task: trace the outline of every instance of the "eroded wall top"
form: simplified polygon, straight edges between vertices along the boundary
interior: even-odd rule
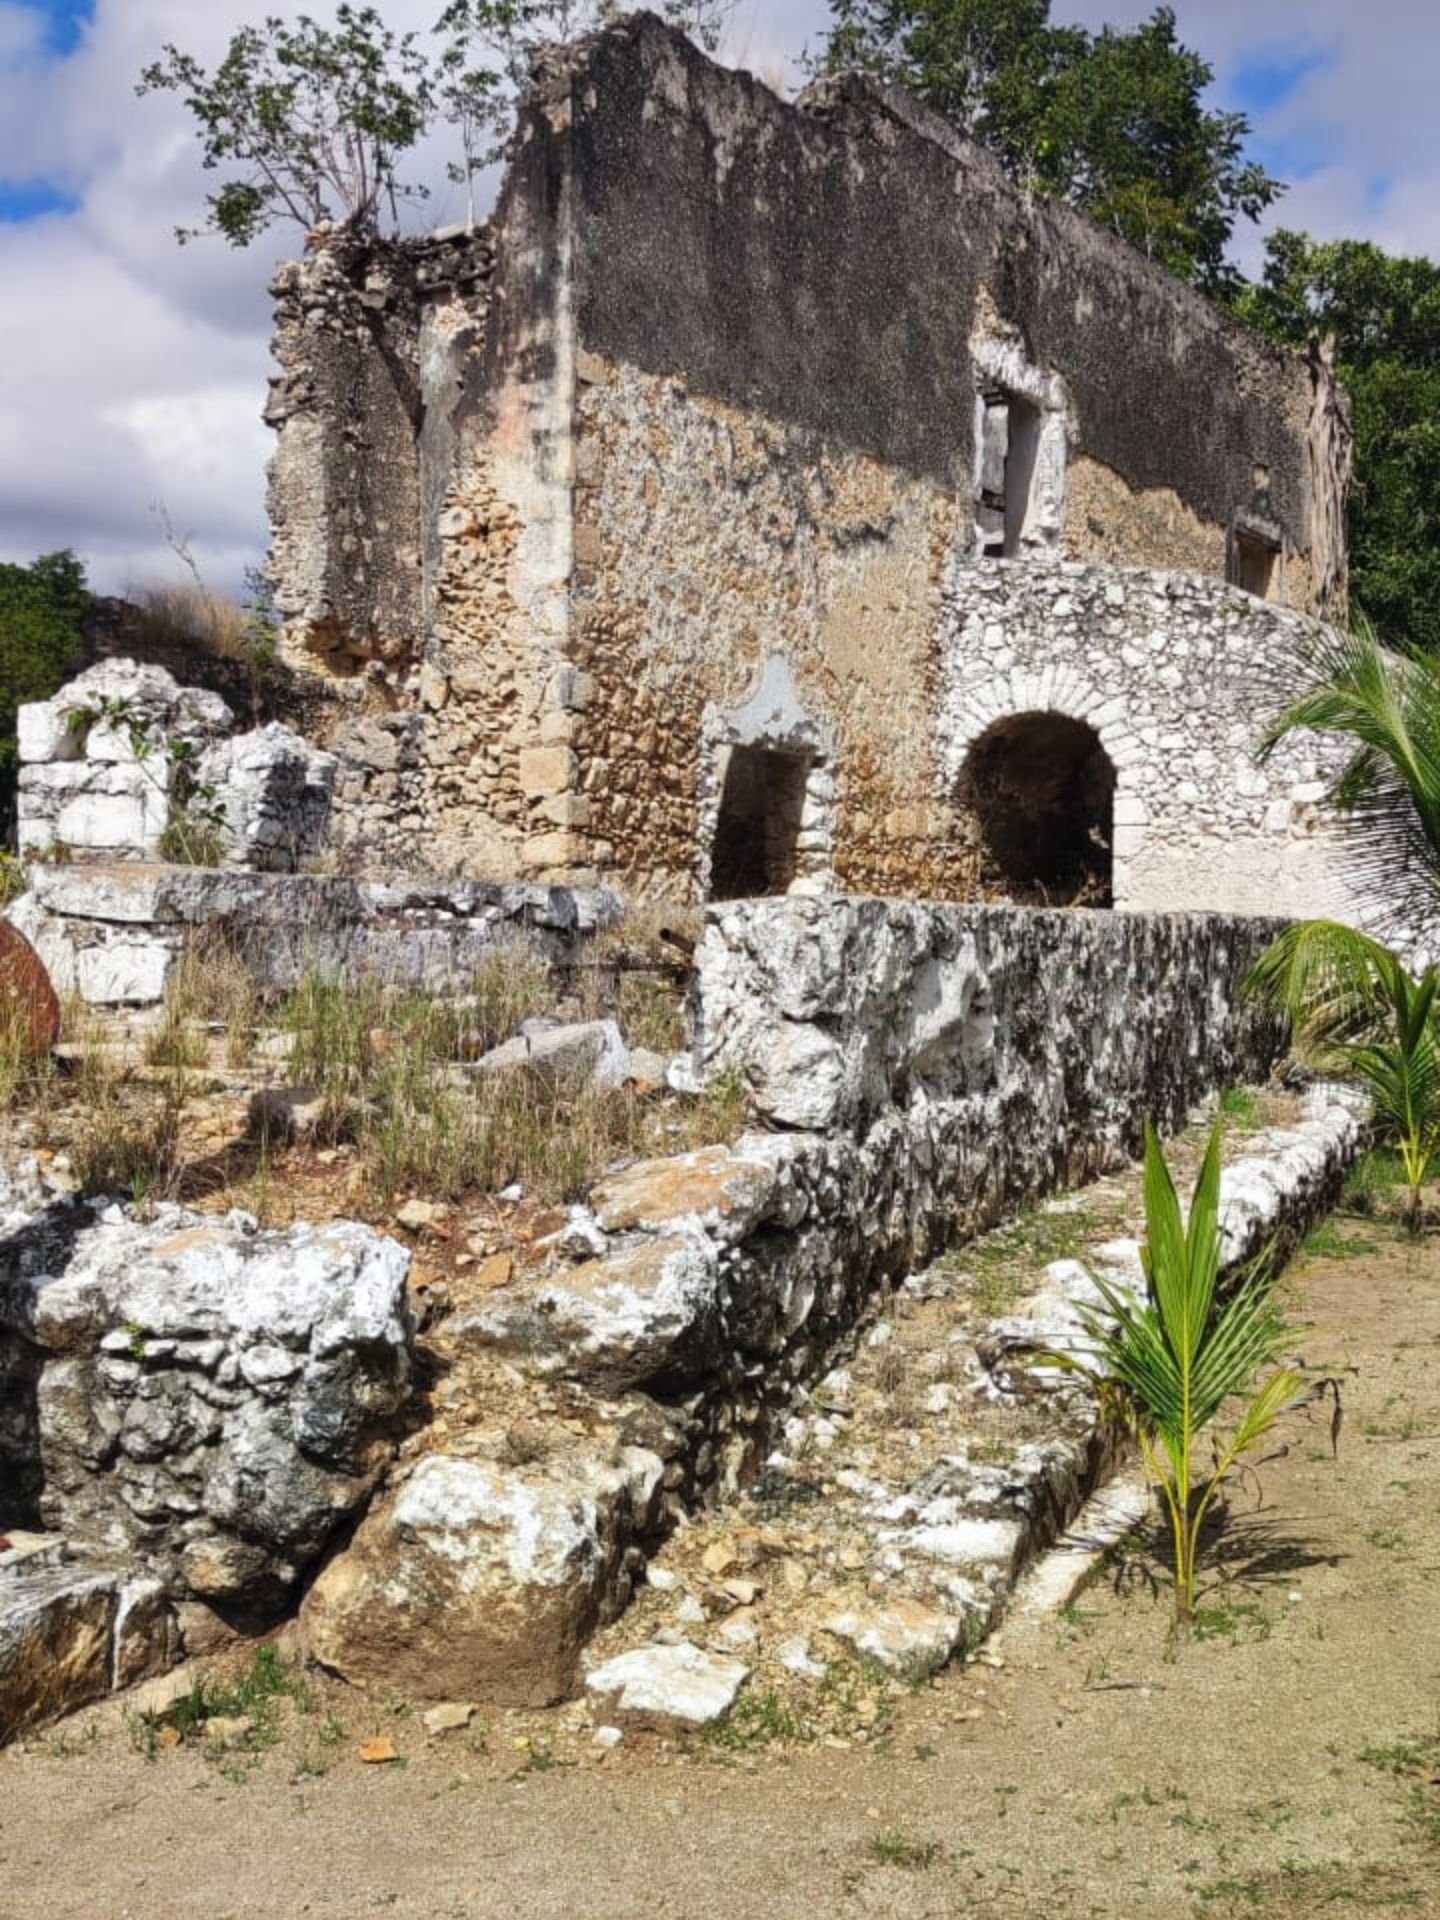
[[[941,484],[965,484],[976,466],[976,338],[991,329],[1010,336],[1031,365],[1063,377],[1077,452],[1110,468],[1133,490],[1168,489],[1200,520],[1229,529],[1237,514],[1263,512],[1293,549],[1310,548],[1309,372],[1302,360],[1267,346],[1133,249],[1057,203],[1022,194],[991,158],[898,92],[855,74],[822,83],[791,106],[748,75],[719,68],[651,16],[640,15],[586,45],[572,68],[572,118],[556,135],[573,153],[575,314],[581,345],[599,354],[683,379],[694,389],[823,435]]]

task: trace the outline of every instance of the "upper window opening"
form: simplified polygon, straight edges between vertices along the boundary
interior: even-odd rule
[[[1278,549],[1272,541],[1253,531],[1236,529],[1233,538],[1230,576],[1231,583],[1263,600],[1271,597]]]
[[[1020,554],[1028,525],[1033,484],[1041,436],[1040,408],[1017,394],[996,387],[981,395],[981,440],[977,522],[981,552],[988,558],[1009,558]]]

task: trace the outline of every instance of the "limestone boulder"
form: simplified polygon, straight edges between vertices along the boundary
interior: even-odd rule
[[[97,1701],[117,1687],[128,1686],[164,1669],[179,1656],[179,1630],[156,1582],[128,1579],[113,1569],[56,1562],[0,1571],[0,1745],[25,1731]]]
[[[626,1446],[610,1456],[572,1453],[519,1469],[488,1460],[435,1453],[422,1458],[365,1518],[350,1545],[325,1566],[306,1597],[301,1614],[305,1643],[312,1656],[353,1682],[390,1686],[420,1700],[475,1699],[498,1704],[540,1706],[567,1698],[575,1691],[580,1651],[591,1633],[625,1604],[641,1559],[639,1544],[658,1522],[663,1468],[658,1455]]]
[[[527,1022],[518,1034],[482,1056],[474,1065],[479,1075],[524,1073],[545,1079],[586,1082],[601,1090],[621,1086],[631,1075],[631,1058],[617,1023],[612,1018],[588,1022],[556,1024],[543,1021]]]
[[[804,1214],[805,1203],[794,1178],[795,1145],[786,1139],[752,1134],[733,1148],[719,1145],[639,1163],[601,1181],[591,1193],[589,1206],[600,1231],[607,1235],[643,1232],[673,1232],[678,1224],[689,1223],[727,1245],[737,1243],[766,1221],[793,1227]]]
[[[670,1385],[700,1377],[716,1362],[721,1332],[719,1258],[715,1245],[703,1236],[683,1232],[645,1240],[598,1259],[587,1260],[538,1286],[532,1283],[501,1291],[482,1312],[454,1318],[445,1331],[455,1343],[494,1346],[525,1354],[530,1363],[613,1393],[660,1380]]]
[[[367,1498],[393,1451],[393,1422],[411,1388],[413,1329],[406,1288],[409,1257],[402,1247],[353,1222],[262,1233],[247,1215],[207,1218],[164,1206],[146,1220],[114,1205],[60,1243],[53,1221],[49,1262],[18,1258],[23,1237],[43,1234],[44,1219],[21,1226],[11,1240],[11,1270],[0,1292],[0,1369],[15,1388],[13,1412],[0,1425],[0,1466],[37,1490],[45,1522],[81,1547],[146,1568],[173,1592],[260,1610],[276,1606]]]

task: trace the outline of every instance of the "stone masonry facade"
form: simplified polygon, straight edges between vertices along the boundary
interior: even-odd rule
[[[357,251],[327,240],[277,279],[273,570],[290,659],[333,683],[326,747],[339,757],[335,830],[373,859],[460,873],[586,883],[608,878],[690,899],[837,889],[924,897],[1280,909],[1304,904],[1328,855],[1307,813],[1324,773],[1304,752],[1259,774],[1246,749],[1306,621],[1344,598],[1333,533],[1346,456],[1329,366],[1269,349],[1190,290],[1064,208],[1020,194],[987,156],[898,93],[856,75],[824,81],[791,104],[640,14],[537,63],[494,218],[482,229]],[[1080,818],[1046,871],[1019,872],[990,843],[997,793],[1050,824]]]

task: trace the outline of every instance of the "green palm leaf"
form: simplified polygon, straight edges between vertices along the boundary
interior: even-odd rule
[[[1235,1431],[1217,1450],[1215,1470],[1197,1492],[1192,1482],[1192,1458],[1197,1440],[1282,1352],[1289,1331],[1273,1300],[1273,1273],[1259,1268],[1226,1296],[1219,1294],[1221,1140],[1218,1123],[1210,1136],[1186,1222],[1160,1142],[1147,1124],[1144,1189],[1147,1232],[1142,1258],[1146,1289],[1140,1298],[1100,1274],[1092,1276],[1099,1302],[1076,1307],[1091,1346],[1086,1360],[1069,1359],[1090,1375],[1105,1399],[1122,1407],[1167,1504],[1174,1543],[1177,1614],[1183,1622],[1193,1615],[1201,1523],[1220,1483],[1244,1455],[1259,1443],[1301,1388],[1300,1376],[1287,1367],[1272,1373],[1241,1409]]]

